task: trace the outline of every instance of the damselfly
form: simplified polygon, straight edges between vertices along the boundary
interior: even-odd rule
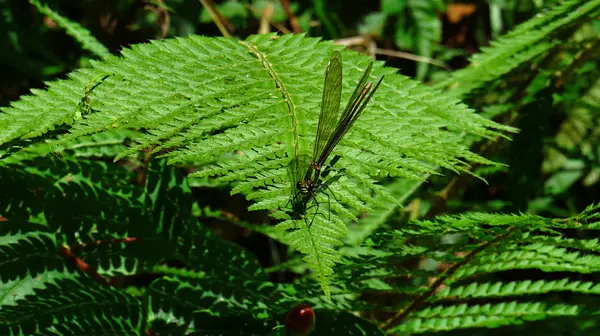
[[[342,176],[338,174],[326,181],[322,181],[329,173],[332,167],[338,160],[340,156],[335,156],[325,168],[325,163],[335,147],[359,117],[383,80],[383,75],[373,88],[373,82],[367,81],[372,69],[373,61],[367,66],[343,112],[339,118],[342,87],[342,61],[340,52],[336,49],[332,55],[327,66],[323,91],[321,108],[314,145],[312,157],[297,156],[292,159],[289,168],[293,186],[293,191],[290,200],[292,207],[292,219],[300,219],[304,217],[308,209],[308,204],[313,200],[318,208],[318,203],[315,196],[317,192],[322,192]],[[308,225],[312,225],[313,218]]]

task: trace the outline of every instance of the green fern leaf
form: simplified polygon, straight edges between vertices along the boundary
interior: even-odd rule
[[[543,280],[533,281],[529,280],[521,281],[515,281],[507,283],[500,282],[488,283],[472,283],[465,286],[447,287],[439,292],[435,297],[440,299],[447,298],[459,299],[472,298],[488,298],[543,294],[550,292],[567,291],[575,293],[592,294],[596,295],[600,294],[600,284],[590,282],[574,281],[565,278],[565,279],[549,281]]]
[[[149,305],[149,310],[156,316],[151,318],[162,318],[166,315],[171,317],[167,318],[175,321],[179,320],[181,325],[191,317],[190,312],[205,312],[214,315],[228,316],[242,314],[247,314],[257,319],[274,320],[274,315],[278,312],[273,291],[273,284],[250,281],[246,281],[242,287],[237,283],[229,283],[221,279],[198,279],[171,277],[164,277],[153,282],[148,289],[147,294]]]
[[[266,281],[267,277],[256,257],[246,250],[232,243],[223,240],[217,237],[206,229],[200,227],[190,230],[183,235],[186,239],[181,239],[177,249],[177,257],[187,264],[214,276],[228,278],[229,282],[239,283],[250,280],[262,280]]]
[[[125,58],[109,57],[103,62],[94,63],[93,68],[76,71],[70,75],[71,79],[50,83],[47,91],[35,91],[35,96],[27,96],[0,114],[0,143],[39,136],[61,125],[69,127],[69,132],[52,145],[64,146],[83,137],[110,130],[140,130],[130,150],[121,153],[116,159],[149,147],[152,153],[161,153],[172,163],[193,164],[200,168],[193,176],[224,176],[223,181],[237,183],[233,191],[251,195],[256,204],[251,209],[277,209],[285,205],[292,189],[286,169],[291,158],[311,151],[321,96],[323,70],[333,47],[331,43],[296,35],[265,35],[252,37],[245,41],[219,38],[189,37],[136,46],[122,53]],[[305,253],[326,293],[326,280],[339,256],[335,249],[347,234],[341,217],[356,219],[354,211],[367,211],[377,205],[369,194],[385,191],[375,184],[375,176],[403,176],[418,180],[442,167],[455,171],[468,171],[469,162],[493,163],[470,152],[461,139],[465,133],[487,138],[494,138],[499,130],[513,130],[478,116],[464,105],[377,64],[372,76],[388,74],[365,114],[335,151],[342,157],[337,166],[346,171],[345,176],[331,186],[339,198],[318,198],[319,202],[330,205],[331,219],[325,220],[320,214],[312,229],[288,233],[292,245]],[[344,51],[344,95],[348,96],[369,60],[355,53]],[[76,111],[91,80],[107,73],[112,74],[96,86],[86,102],[93,113],[79,116]],[[283,222],[279,230],[295,231],[297,223]]]
[[[4,284],[9,281],[18,279],[28,276],[34,277],[48,270],[56,270],[68,272],[68,268],[64,264],[63,260],[55,254],[58,248],[55,236],[45,227],[40,225],[11,221],[9,222],[3,222],[0,226],[0,269],[0,283]]]
[[[600,257],[589,255],[583,255],[577,252],[570,252],[569,250],[552,246],[545,246],[541,244],[533,244],[518,247],[514,246],[506,246],[507,251],[482,256],[473,263],[458,270],[454,275],[457,278],[469,277],[478,274],[518,269],[538,269],[547,272],[566,272],[591,273],[600,271]]]
[[[597,255],[598,239],[581,239],[564,236],[575,229],[595,235],[600,223],[600,205],[592,204],[578,215],[564,219],[554,219],[528,214],[512,215],[476,213],[440,217],[432,220],[411,222],[400,230],[372,234],[361,247],[343,248],[344,257],[331,281],[342,289],[337,293],[363,293],[385,297],[390,304],[379,304],[377,308],[399,312],[386,328],[391,331],[419,333],[468,328],[488,328],[521,323],[532,320],[549,320],[554,317],[567,316],[585,317],[588,310],[594,309],[594,297],[600,293],[600,286],[591,275],[584,281],[580,280],[581,274],[594,274],[600,271],[600,260]],[[568,292],[574,297],[570,305],[555,304],[547,293]],[[415,269],[400,267],[398,265],[410,265],[415,259],[445,266],[443,273],[434,268],[422,267]],[[531,280],[532,270],[557,274],[559,280]],[[511,278],[523,278],[510,282],[502,281],[504,272],[511,272]],[[477,305],[483,300],[494,300],[493,304]],[[426,285],[432,278],[440,279],[431,285]]]
[[[36,295],[28,296],[24,299],[19,301],[17,306],[7,306],[0,310],[0,335],[32,335],[36,333],[45,335],[64,334],[108,334],[129,335],[134,334],[141,317],[141,303],[135,298],[121,291],[107,287],[101,287],[89,281],[60,280],[53,284],[47,284],[46,288],[36,291]]]
[[[509,324],[516,324],[534,320],[540,320],[548,317],[567,316],[576,316],[580,309],[577,305],[534,303],[526,302],[522,303],[516,302],[508,302],[506,303],[479,305],[470,305],[464,304],[446,307],[440,306],[429,309],[425,309],[415,314],[415,317],[409,320],[405,323],[391,330],[398,332],[404,332],[419,333],[481,327],[498,327]]]

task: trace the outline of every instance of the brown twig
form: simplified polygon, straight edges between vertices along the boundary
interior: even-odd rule
[[[280,31],[285,34],[291,34],[292,32],[283,25],[279,23],[271,21],[269,23],[274,27]],[[258,11],[255,7],[249,4],[245,4],[244,6],[249,10],[253,12],[253,13],[257,13]]]
[[[285,12],[288,18],[293,31],[297,34],[300,34],[302,31],[297,19],[294,15],[290,8],[289,1],[287,0],[280,0],[280,1]]]
[[[347,47],[357,46],[361,46],[365,47],[367,53],[371,58],[375,58],[377,46],[374,40],[367,36],[357,36],[353,37],[339,39],[333,42],[336,45],[343,45]]]
[[[76,267],[80,270],[88,274],[91,278],[104,285],[110,286],[109,285],[108,281],[101,276],[95,269],[90,266],[85,262],[74,254],[68,246],[61,246],[59,249],[59,254],[65,257],[75,263]]]
[[[170,15],[168,10],[164,4],[160,5],[158,3],[162,3],[164,0],[156,0],[156,3],[154,2],[150,1],[145,4],[145,9],[154,12],[157,16],[157,23],[161,30],[161,38],[165,38],[168,34],[170,26]]]
[[[139,241],[139,239],[135,237],[128,237],[124,238],[114,239],[100,240],[89,243],[83,243],[77,246],[80,248],[86,248],[93,247],[101,245],[117,243],[128,243],[132,242]]]
[[[279,23],[275,22],[271,22],[271,23],[274,27],[280,31],[285,34],[291,34],[292,32],[283,25]]]
[[[381,55],[406,59],[418,62],[431,64],[445,69],[446,70],[451,71],[452,69],[447,65],[443,62],[427,57],[399,51],[384,49],[376,48],[375,53]]]
[[[369,39],[367,37],[363,36],[352,36],[354,37],[350,37],[338,39],[334,41],[335,46],[336,45],[342,45],[347,47],[350,46],[356,46],[358,45],[367,46],[368,44]]]
[[[141,168],[141,171],[137,178],[137,184],[141,186],[145,186],[149,167],[152,156],[151,152],[156,148],[156,144],[151,148],[142,152],[144,152],[143,165]]]
[[[476,255],[495,244],[507,238],[515,232],[516,228],[510,227],[506,233],[496,236],[493,240],[482,243],[473,250],[467,253],[461,261],[453,264],[445,270],[437,280],[428,287],[430,289],[416,297],[406,308],[399,312],[393,317],[387,320],[381,329],[389,330],[397,325],[412,312],[414,311],[430,297],[434,294],[441,285],[447,280],[461,267],[469,263]]]
[[[419,62],[431,64],[445,69],[451,71],[452,69],[443,62],[427,57],[399,51],[377,48],[372,38],[368,36],[355,36],[336,40],[333,44],[348,46],[365,46],[368,50],[369,54],[373,57],[378,54],[393,57],[401,58]]]
[[[231,37],[230,33],[228,31],[225,26],[225,22],[222,17],[217,11],[214,7],[211,0],[199,0],[203,7],[207,10],[213,21],[221,33],[224,37]]]
[[[220,210],[220,214],[228,219],[229,219],[235,223],[239,222],[241,220],[236,215],[231,212],[224,210]]]
[[[270,26],[269,24],[271,20],[274,11],[273,4],[269,1],[267,1],[265,7],[261,16],[259,28],[258,33],[261,34],[265,34],[269,33],[270,29],[269,30]]]

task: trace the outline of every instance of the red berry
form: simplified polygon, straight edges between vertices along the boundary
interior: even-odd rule
[[[286,328],[292,335],[301,336],[307,335],[313,330],[315,322],[315,316],[314,312],[311,307],[305,304],[298,304],[289,311],[286,316]]]

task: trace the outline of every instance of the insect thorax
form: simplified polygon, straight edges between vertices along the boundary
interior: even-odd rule
[[[302,181],[298,181],[296,186],[299,191],[304,194],[310,193],[313,189],[314,191],[314,182],[310,180],[300,180]]]

